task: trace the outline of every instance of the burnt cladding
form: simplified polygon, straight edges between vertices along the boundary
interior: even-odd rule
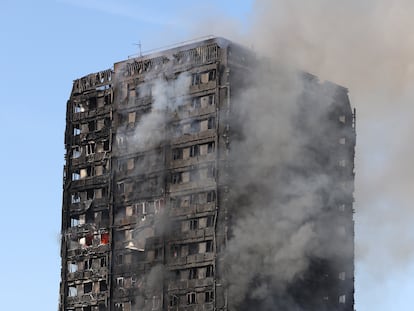
[[[320,83],[316,77],[258,59],[251,51],[225,39],[211,38],[119,62],[113,68],[75,80],[67,106],[65,141],[66,155],[62,216],[60,311],[113,310],[252,310],[354,310],[353,202],[355,124],[346,89],[330,82]]]

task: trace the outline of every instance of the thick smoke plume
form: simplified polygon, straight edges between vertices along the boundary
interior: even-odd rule
[[[330,145],[329,133],[335,133],[334,122],[328,122],[328,114],[335,99],[335,88],[324,88],[317,84],[310,83],[293,68],[279,63],[268,66],[255,65],[247,87],[236,91],[233,100],[233,125],[235,138],[231,142],[231,161],[236,169],[230,184],[232,191],[232,208],[229,213],[234,219],[224,262],[224,268],[231,310],[251,310],[253,306],[259,310],[303,310],[295,302],[294,288],[304,277],[310,267],[318,260],[333,260],[338,257],[352,257],[353,243],[335,245],[324,236],[334,237],[339,227],[333,215],[328,215],[327,206],[335,207],[337,181],[326,168],[337,168],[336,156],[319,159],[320,153],[335,153],[335,144]],[[314,92],[305,92],[312,87],[319,88]],[[312,291],[303,287],[301,292]],[[353,292],[351,287],[345,293]],[[243,133],[239,138],[237,133]]]
[[[413,167],[409,160],[413,158],[413,149],[410,143],[414,127],[412,120],[412,103],[414,99],[412,84],[414,80],[414,38],[412,34],[414,10],[414,3],[408,0],[390,1],[385,0],[349,1],[318,0],[312,1],[285,0],[258,0],[254,3],[251,28],[246,34],[234,33],[223,33],[242,41],[247,46],[253,46],[256,52],[278,62],[308,71],[320,77],[344,85],[350,89],[351,102],[357,110],[356,201],[356,253],[359,270],[356,275],[357,289],[365,289],[358,295],[368,297],[368,288],[375,290],[379,280],[387,280],[396,272],[403,270],[414,260],[412,224],[413,210],[410,205],[413,200],[412,187],[414,183]],[[267,115],[267,111],[258,118],[253,133],[266,134],[267,129],[274,135],[289,134],[290,128],[286,124],[288,119]],[[277,234],[274,225],[267,228],[263,225],[256,227],[259,232],[234,232],[242,238],[270,237],[259,245],[255,251],[275,242],[270,240]],[[254,266],[243,260],[240,265],[232,268],[236,274],[238,268],[242,278],[245,273],[243,266],[248,267]],[[303,247],[296,252],[297,258],[309,251],[309,244],[299,239]],[[290,152],[283,143],[273,155],[279,157],[280,152]],[[267,217],[251,215],[258,223]],[[301,271],[304,263],[297,261],[297,274]],[[292,236],[287,235],[284,244],[293,245],[289,241]],[[254,254],[251,259],[256,263],[261,256]],[[250,228],[247,224],[240,223],[240,228]],[[304,220],[307,214],[299,214],[298,218]],[[255,105],[260,107],[261,101],[255,101]],[[275,91],[273,96],[280,96],[280,92]],[[307,230],[311,233],[313,228],[308,225]],[[306,234],[308,241],[313,234]],[[368,273],[373,277],[368,282]],[[240,245],[240,249],[246,250],[245,246]],[[287,116],[292,113],[288,109]],[[238,286],[244,286],[242,281]]]

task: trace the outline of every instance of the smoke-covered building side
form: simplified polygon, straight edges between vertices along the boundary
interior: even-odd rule
[[[66,152],[62,216],[60,311],[209,310],[354,310],[354,262],[353,199],[355,124],[346,88],[327,82],[321,83],[313,75],[289,70],[257,58],[251,51],[224,39],[211,38],[119,62],[113,68],[75,80],[67,108],[65,140]]]

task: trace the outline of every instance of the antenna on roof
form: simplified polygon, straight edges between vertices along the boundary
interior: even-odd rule
[[[142,57],[142,45],[140,40],[139,42],[134,44],[134,45],[138,46],[139,50],[139,57]]]

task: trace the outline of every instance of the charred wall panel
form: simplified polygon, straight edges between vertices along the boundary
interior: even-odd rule
[[[350,108],[346,89],[329,83],[321,84],[311,74],[301,77],[301,94],[296,97],[297,108],[291,120],[297,136],[301,136],[302,157],[315,159],[311,167],[303,163],[273,162],[253,176],[254,166],[261,168],[260,159],[267,148],[261,136],[255,136],[258,148],[248,146],[251,135],[261,131],[260,120],[251,128],[251,120],[261,106],[256,97],[245,97],[253,89],[263,90],[256,79],[267,61],[259,61],[251,51],[220,38],[215,38],[116,63],[114,69],[92,74],[75,81],[67,107],[67,123],[65,135],[66,157],[62,215],[62,278],[60,296],[60,311],[201,310],[274,310],[353,310],[353,163],[355,139],[354,116]],[[255,252],[263,244],[247,237],[244,249],[238,249],[240,224],[265,206],[270,206],[275,202],[289,202],[295,195],[272,185],[284,180],[296,179],[307,183],[316,175],[325,175],[333,187],[318,189],[318,197],[322,198],[321,213],[312,220],[319,245],[339,243],[342,247],[307,254],[309,266],[281,288],[272,275],[252,273],[243,299],[234,296],[234,287],[239,278],[232,276],[233,268],[250,269],[242,260],[244,253]],[[264,285],[268,291],[268,300],[256,294]],[[313,111],[317,111],[318,121],[330,124],[321,128],[315,123]],[[328,97],[329,106],[320,106],[317,101]],[[260,238],[269,244],[273,237],[264,235]],[[235,250],[240,253],[240,260],[231,256]],[[291,302],[280,298],[288,295],[298,309]],[[256,227],[241,230],[254,233]]]

